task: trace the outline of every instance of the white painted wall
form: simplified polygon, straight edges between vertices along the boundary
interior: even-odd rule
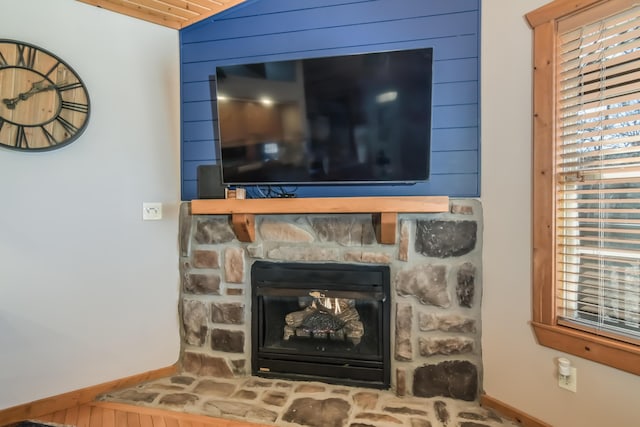
[[[484,387],[487,394],[524,411],[557,427],[637,426],[640,422],[640,377],[572,356],[567,356],[577,368],[577,393],[572,393],[557,387],[555,358],[565,354],[537,345],[529,323],[531,316],[531,86],[532,33],[524,18],[526,13],[546,4],[547,0],[482,0],[482,199],[484,211],[483,343]]]
[[[0,409],[170,365],[177,359],[179,350],[177,303],[179,285],[177,235],[177,215],[179,200],[179,72],[178,32],[69,0],[1,0],[0,5],[0,37],[30,42],[57,54],[77,71],[89,89],[93,110],[87,130],[79,139],[62,149],[41,153],[23,153],[0,148]],[[165,210],[163,221],[141,221],[142,201],[163,201]]]

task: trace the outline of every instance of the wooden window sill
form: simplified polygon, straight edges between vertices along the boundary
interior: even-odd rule
[[[640,376],[640,347],[632,344],[592,334],[563,326],[545,324],[536,322],[531,322],[538,344],[571,354],[596,362],[602,363]]]

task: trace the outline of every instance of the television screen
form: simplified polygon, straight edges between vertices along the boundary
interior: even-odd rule
[[[411,183],[428,180],[429,172],[431,123],[432,48],[425,48],[274,62],[221,66],[216,68],[216,102],[223,183],[235,185],[319,184],[336,183],[373,183],[386,182]]]

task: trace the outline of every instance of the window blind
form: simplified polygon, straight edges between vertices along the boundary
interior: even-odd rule
[[[556,243],[556,314],[560,324],[636,343],[640,342],[640,7],[636,6],[623,12],[559,32],[556,49],[558,57],[556,119],[556,207],[555,211]]]

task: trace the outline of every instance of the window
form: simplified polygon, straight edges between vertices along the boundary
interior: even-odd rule
[[[528,14],[527,18],[534,30],[534,62],[533,267],[533,325],[538,341],[544,345],[640,375],[640,7],[630,0],[556,0]]]

